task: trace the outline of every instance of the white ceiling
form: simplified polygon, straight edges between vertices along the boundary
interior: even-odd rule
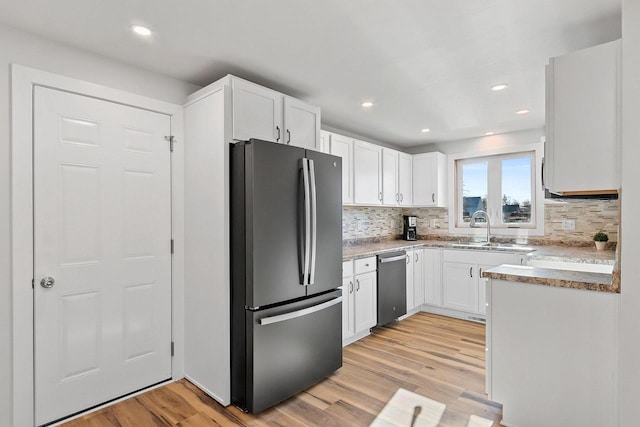
[[[621,0],[134,0],[0,0],[0,22],[67,44],[203,86],[230,72],[321,106],[323,124],[403,147],[481,136],[487,131],[506,132],[544,126],[544,67],[549,58],[621,37]],[[148,25],[155,33],[147,41],[131,34],[128,27],[134,23]],[[506,82],[510,88],[501,92],[489,91],[491,84]],[[366,111],[359,104],[370,99],[376,104]],[[532,110],[528,115],[515,115],[520,108]],[[426,126],[432,130],[427,135],[419,131]]]

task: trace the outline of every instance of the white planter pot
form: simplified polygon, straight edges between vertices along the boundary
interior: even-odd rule
[[[596,249],[599,250],[604,250],[606,246],[607,242],[599,241],[595,241]]]

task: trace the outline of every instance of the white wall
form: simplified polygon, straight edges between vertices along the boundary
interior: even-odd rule
[[[10,64],[15,63],[89,81],[178,104],[186,102],[186,95],[199,88],[193,85],[123,64],[83,51],[67,47],[0,24],[0,273],[0,426],[10,426],[11,391],[11,309],[10,256],[10,79]]]
[[[620,342],[621,365],[620,384],[621,397],[620,426],[639,426],[640,414],[639,398],[640,394],[640,286],[640,247],[637,240],[640,235],[640,171],[637,166],[640,155],[640,27],[640,0],[623,0],[622,25],[623,57],[622,142],[621,249],[621,319]]]
[[[466,152],[471,152],[500,149],[525,144],[539,143],[542,136],[544,136],[544,128],[534,129],[493,135],[463,140],[434,143],[408,148],[405,151],[411,154],[439,151],[445,154],[452,154]]]

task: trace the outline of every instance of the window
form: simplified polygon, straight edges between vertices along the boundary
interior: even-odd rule
[[[459,159],[454,161],[456,184],[455,208],[456,212],[456,228],[467,228],[472,215],[479,210],[484,210],[489,214],[492,229],[509,228],[536,228],[536,207],[535,174],[536,154],[535,150],[522,152],[488,156]],[[481,223],[486,220],[481,215],[476,222]]]

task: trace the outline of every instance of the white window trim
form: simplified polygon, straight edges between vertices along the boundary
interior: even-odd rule
[[[503,236],[519,238],[525,238],[529,236],[544,236],[544,191],[541,184],[541,168],[544,149],[543,143],[535,143],[533,144],[525,144],[508,147],[478,151],[453,154],[448,155],[448,160],[449,224],[449,233],[454,235],[483,237],[487,235],[485,227],[473,228],[466,226],[457,227],[458,213],[456,209],[458,180],[456,168],[456,161],[488,156],[505,155],[534,151],[533,180],[533,186],[532,203],[536,209],[532,213],[535,218],[535,227],[501,228],[492,228],[491,232],[492,236]]]

